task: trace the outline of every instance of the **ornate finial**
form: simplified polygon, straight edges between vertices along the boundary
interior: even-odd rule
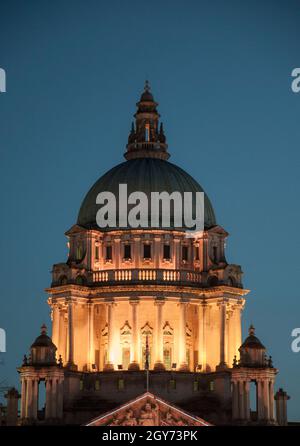
[[[269,356],[268,362],[268,366],[269,368],[273,368],[273,365],[272,356]]]
[[[59,367],[63,367],[63,362],[62,357],[63,356],[59,355],[59,360],[58,361]]]
[[[27,355],[25,354],[23,358],[23,366],[26,366],[28,364]]]
[[[234,355],[233,363],[233,367],[237,367],[238,365],[238,363],[236,355]]]
[[[249,328],[249,335],[251,336],[255,335],[255,329],[252,323]]]
[[[45,324],[44,323],[41,327],[41,333],[42,335],[46,335],[47,333],[47,328]]]
[[[145,83],[144,90],[145,92],[149,92],[150,90],[150,85],[148,80],[146,80]]]

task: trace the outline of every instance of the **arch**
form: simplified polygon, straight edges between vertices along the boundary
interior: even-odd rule
[[[236,286],[236,282],[233,276],[229,276],[228,279],[228,285],[233,287]]]

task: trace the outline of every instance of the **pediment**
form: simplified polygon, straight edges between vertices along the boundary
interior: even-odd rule
[[[149,392],[143,394],[111,411],[99,416],[85,425],[90,426],[211,426],[211,424],[196,416],[188,413],[168,402],[160,398]]]

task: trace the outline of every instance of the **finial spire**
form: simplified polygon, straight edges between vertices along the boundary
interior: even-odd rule
[[[45,324],[44,323],[41,327],[41,333],[42,335],[46,335],[47,333],[47,328]]]
[[[249,328],[249,335],[251,336],[255,335],[255,328],[252,323]]]
[[[145,81],[144,89],[137,104],[137,111],[134,116],[135,118],[135,125],[132,125],[128,139],[127,150],[124,155],[127,160],[138,158],[157,158],[167,160],[170,156],[167,150],[166,138],[164,132],[163,126],[159,123],[160,116],[157,110],[158,103],[154,99],[152,92],[150,90],[150,85],[148,80]]]
[[[145,84],[144,89],[145,92],[149,92],[150,90],[150,84],[148,80],[145,80]]]

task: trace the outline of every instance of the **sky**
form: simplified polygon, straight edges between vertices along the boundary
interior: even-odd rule
[[[52,264],[66,261],[67,251],[65,232],[75,223],[82,200],[93,183],[112,166],[122,161],[133,113],[145,80],[149,79],[163,121],[171,155],[170,161],[183,167],[202,185],[214,206],[218,222],[230,233],[227,243],[227,261],[242,265],[245,287],[250,289],[243,316],[243,335],[252,322],[255,326],[257,335],[266,346],[280,372],[275,387],[283,387],[289,394],[288,412],[290,420],[300,420],[300,355],[291,351],[291,331],[300,325],[299,259],[300,125],[300,95],[291,90],[291,71],[300,65],[299,40],[300,3],[296,1],[173,0],[153,1],[52,0],[30,1],[1,0],[0,31],[0,68],[5,69],[7,78],[6,93],[0,93],[0,186],[1,196],[0,243],[2,255],[0,261],[0,327],[6,330],[8,352],[1,354],[0,377],[7,385],[19,385],[17,369],[44,322],[50,327],[49,310],[45,288],[50,285]]]

